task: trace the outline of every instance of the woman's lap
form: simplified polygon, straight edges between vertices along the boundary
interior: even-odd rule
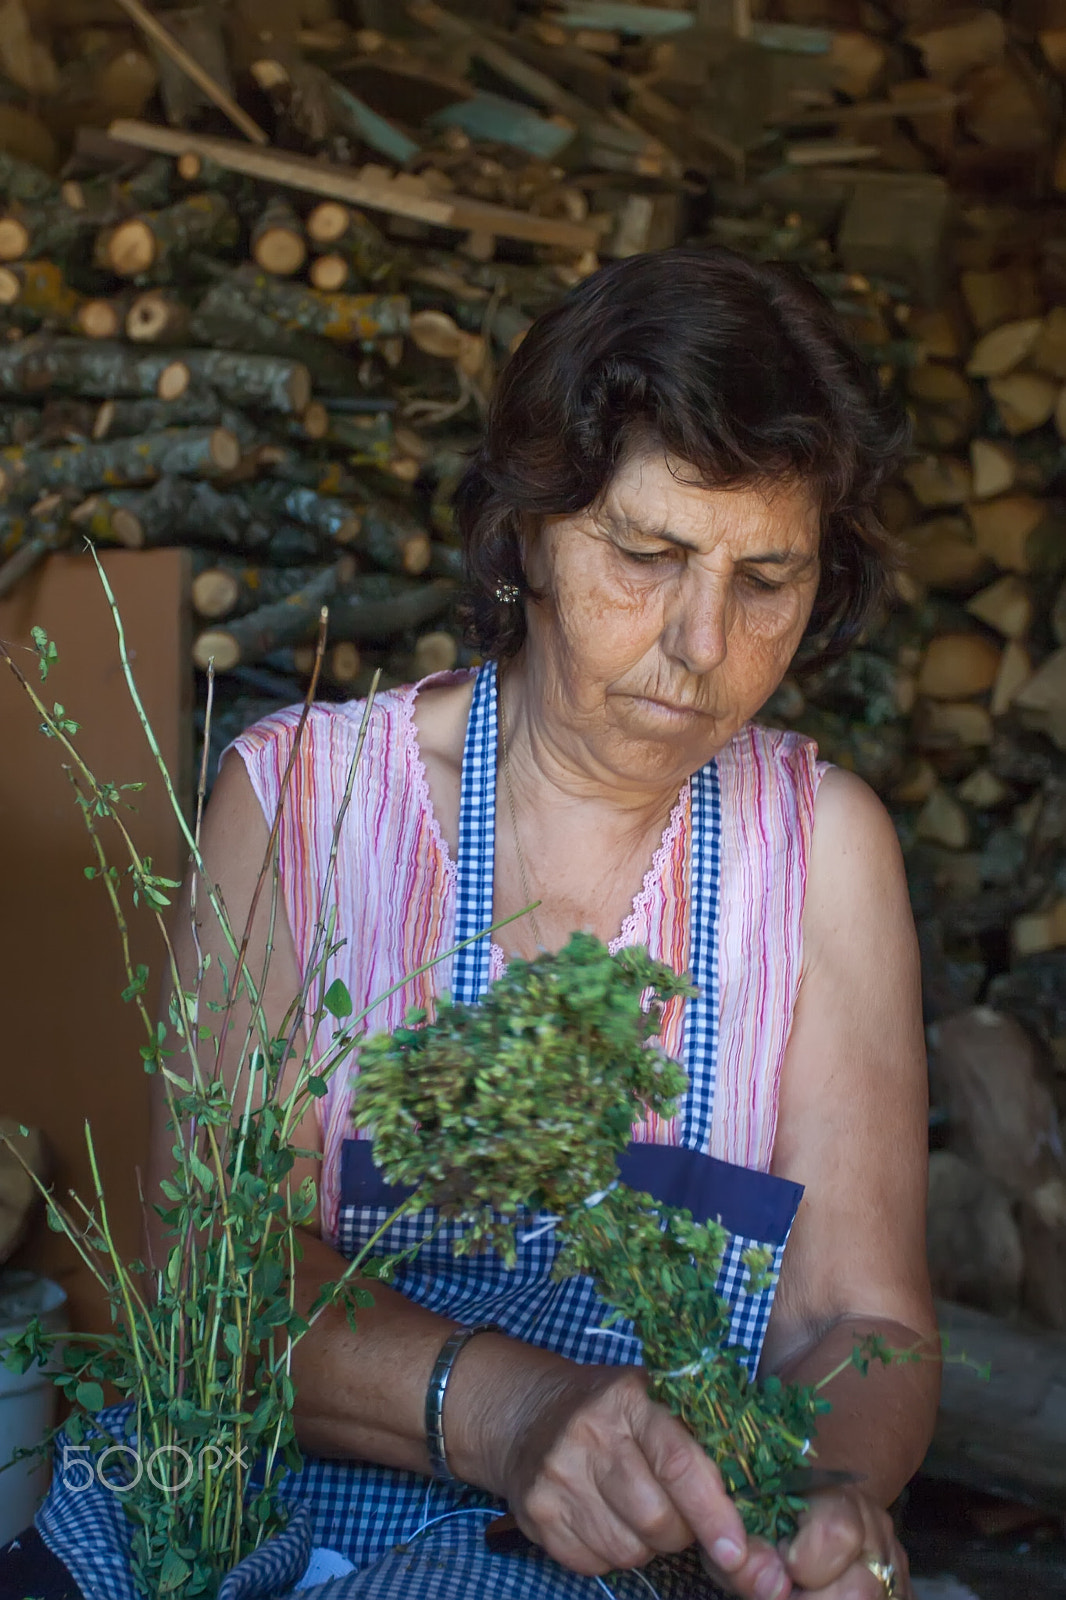
[[[82,1593],[68,1569],[48,1548],[36,1530],[31,1527],[0,1548],[0,1600],[82,1600]]]
[[[475,1600],[601,1600],[604,1596],[621,1600],[713,1600],[718,1593],[703,1577],[693,1556],[650,1567],[646,1574],[627,1572],[599,1580],[569,1572],[541,1552],[503,1556],[487,1551],[482,1537],[486,1519],[467,1513],[455,1517],[384,1556],[371,1567],[312,1589],[299,1590],[290,1600]]]

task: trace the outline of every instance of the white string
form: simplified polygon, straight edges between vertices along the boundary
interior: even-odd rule
[[[500,1515],[498,1507],[467,1507],[443,1513],[426,1521],[402,1542],[409,1545],[433,1528],[443,1523],[457,1518],[475,1516],[486,1516],[493,1520]],[[652,1600],[661,1600],[661,1596],[644,1574],[638,1569],[631,1569],[628,1574],[638,1580],[652,1597]],[[597,1575],[590,1575],[601,1591],[608,1596],[608,1600],[620,1600],[620,1596],[606,1584],[603,1578]],[[430,1494],[427,1489],[427,1501]]]
[[[563,1220],[561,1216],[549,1215],[540,1225],[519,1235],[519,1242],[523,1243],[532,1242],[550,1231]],[[598,1205],[612,1192],[619,1186],[620,1180],[616,1179],[605,1188],[595,1192],[586,1198],[583,1203],[586,1208],[591,1209]]]

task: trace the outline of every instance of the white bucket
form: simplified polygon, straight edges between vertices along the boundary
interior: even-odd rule
[[[46,1369],[33,1365],[21,1376],[7,1368],[0,1354],[0,1469],[6,1466],[17,1450],[38,1445],[55,1421],[56,1392]],[[58,1284],[27,1271],[0,1272],[0,1352],[8,1337],[19,1334],[36,1314],[47,1331],[63,1331],[67,1328],[66,1293]],[[0,1473],[0,1546],[29,1526],[49,1483],[50,1461],[46,1454],[20,1461]]]

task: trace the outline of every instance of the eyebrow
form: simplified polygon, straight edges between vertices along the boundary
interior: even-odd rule
[[[700,553],[697,546],[668,530],[651,527],[632,518],[624,516],[620,518],[611,517],[607,519],[613,528],[621,528],[650,539],[658,539],[675,547],[695,553]],[[791,551],[770,551],[743,557],[743,565],[771,565],[790,570],[799,570],[813,563],[814,555]]]

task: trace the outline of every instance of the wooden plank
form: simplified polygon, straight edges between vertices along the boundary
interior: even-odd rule
[[[316,160],[253,147],[231,140],[190,134],[145,123],[121,119],[110,124],[109,137],[123,144],[176,157],[187,152],[198,154],[231,171],[361,207],[464,232],[476,232],[583,251],[596,248],[600,235],[600,227],[526,213],[459,196],[440,199],[404,186],[383,171],[355,172]]]
[[[11,1003],[5,1025],[4,1111],[42,1130],[55,1157],[57,1192],[92,1193],[82,1125],[90,1118],[109,1198],[113,1229],[127,1260],[143,1249],[136,1170],[147,1150],[147,1081],[137,1054],[144,1039],[135,1012],[120,997],[125,984],[112,914],[100,884],[83,877],[92,851],[56,746],[41,735],[32,710],[6,667],[0,670],[0,715],[6,752],[0,767],[0,873],[4,887],[4,915],[0,920],[0,962]],[[127,820],[140,849],[166,877],[181,877],[183,856],[178,831],[124,685],[112,619],[90,557],[54,554],[0,604],[0,635],[37,682],[29,629],[39,624],[58,645],[59,659],[44,687],[49,703],[58,699],[83,726],[76,743],[101,780],[147,782]],[[187,552],[108,552],[102,558],[122,613],[138,686],[167,763],[189,799],[188,768],[192,754],[191,691],[185,616]],[[39,1219],[12,1263],[57,1277],[70,1294],[73,1327],[110,1331],[111,1321],[104,1299],[68,1246]],[[153,1001],[162,973],[162,949],[144,910],[130,912],[135,959],[149,964]]]
[[[923,1467],[924,1474],[961,1483],[987,1492],[1034,1501],[1066,1511],[1066,1337],[1045,1331],[1026,1330],[986,1314],[943,1302],[937,1309],[942,1333],[949,1335],[949,1350],[991,1368],[988,1381],[967,1365],[945,1365],[940,1408],[935,1437]]]

